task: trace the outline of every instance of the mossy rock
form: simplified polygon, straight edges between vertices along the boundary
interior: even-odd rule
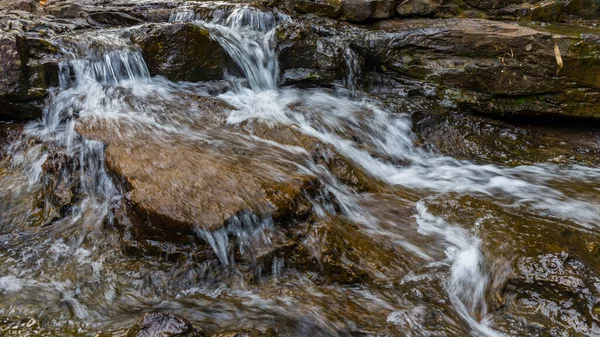
[[[162,75],[173,81],[187,81],[191,82],[217,80],[223,79],[223,72],[227,65],[228,56],[219,43],[211,38],[208,30],[190,23],[179,23],[175,24],[153,26],[140,29],[131,39],[141,47],[143,56],[152,75]]]

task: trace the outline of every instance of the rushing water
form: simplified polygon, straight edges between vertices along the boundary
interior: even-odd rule
[[[0,332],[38,335],[88,335],[125,328],[143,311],[168,310],[182,314],[208,330],[272,329],[282,335],[364,335],[485,336],[524,335],[528,330],[495,314],[490,300],[508,279],[517,246],[528,243],[517,236],[506,236],[507,246],[492,246],[505,215],[586,233],[595,233],[600,222],[600,169],[553,164],[507,167],[494,164],[479,165],[419,149],[409,114],[393,113],[374,97],[360,97],[359,79],[362,73],[352,49],[346,51],[348,89],[312,89],[278,88],[279,72],[273,37],[277,23],[290,17],[246,7],[223,10],[209,19],[187,6],[172,14],[171,21],[189,21],[207,28],[242,70],[248,84],[232,79],[232,89],[217,96],[234,107],[213,122],[180,94],[210,96],[212,84],[172,83],[161,77],[151,78],[140,54],[118,30],[84,34],[63,40],[63,49],[73,58],[61,64],[60,87],[53,92],[41,121],[26,125],[23,137],[9,146],[8,171],[0,177],[2,208],[0,246],[0,314],[5,320]],[[81,137],[75,129],[78,121],[102,120],[125,127],[116,134],[149,135],[157,142],[179,139],[223,144],[223,156],[235,156],[235,147],[263,147],[277,161],[292,163],[300,172],[317,177],[324,186],[319,196],[313,198],[312,224],[297,225],[308,233],[297,238],[309,257],[329,256],[365,277],[354,277],[351,283],[323,281],[318,275],[326,266],[305,267],[286,254],[274,256],[267,264],[254,265],[261,249],[269,250],[283,230],[266,214],[241,213],[216,232],[197,228],[198,242],[185,246],[183,257],[127,253],[129,241],[115,224],[114,215],[122,205],[123,192],[106,172],[103,143]],[[298,144],[279,143],[247,126],[290,129],[312,140],[366,173],[368,182],[380,186],[379,192],[361,193]],[[580,324],[568,318],[554,321],[558,330],[593,335],[600,333],[597,323]],[[53,200],[29,201],[49,193],[45,189],[64,191],[71,200],[65,209],[52,209]],[[47,180],[42,165],[57,155],[58,175],[66,186]],[[259,281],[249,280],[236,254],[245,256]],[[172,255],[177,256],[177,244],[164,244]],[[345,243],[328,251],[339,235]]]

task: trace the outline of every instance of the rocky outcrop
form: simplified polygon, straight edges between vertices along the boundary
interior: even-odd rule
[[[551,34],[520,26],[483,20],[460,20],[430,21],[424,20],[383,22],[377,27],[392,34],[393,38],[385,38],[379,43],[381,50],[375,49],[373,55],[376,65],[405,76],[433,83],[440,88],[439,94],[456,103],[459,107],[473,111],[501,115],[545,114],[596,118],[600,117],[597,101],[600,87],[597,82],[596,65],[600,60],[596,54],[600,45],[596,36],[590,35],[572,36]]]
[[[208,30],[190,23],[177,23],[176,24],[149,26],[142,28],[133,36],[132,40],[141,47],[144,58],[152,75],[162,75],[173,81],[206,81],[222,79],[224,70],[227,68],[228,56],[219,43],[211,38]]]
[[[571,1],[557,0],[495,0],[491,1],[483,0],[402,0],[398,1],[378,0],[360,1],[356,0],[320,1],[297,0],[293,3],[295,10],[304,13],[313,13],[317,15],[330,17],[353,22],[362,22],[390,18],[394,16],[409,17],[426,17],[449,18],[455,17],[466,18],[488,18],[504,20],[530,20],[546,22],[577,22],[583,20],[592,21],[598,18],[600,13],[600,5],[594,0],[575,0]]]
[[[417,81],[432,88],[426,95],[436,97],[449,107],[498,116],[562,116],[592,118],[600,118],[598,71],[600,59],[600,34],[589,33],[577,34],[558,34],[519,25],[479,19],[416,19],[379,21],[370,30],[329,20],[308,18],[306,22],[294,22],[281,25],[277,34],[280,63],[284,83],[329,81],[342,79],[350,70],[348,66],[350,62],[358,62],[365,71],[373,71],[391,78],[392,82]],[[381,82],[366,83],[373,91],[390,86]]]

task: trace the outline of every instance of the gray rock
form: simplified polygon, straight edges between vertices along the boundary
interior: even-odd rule
[[[164,313],[157,312],[153,313],[147,313],[143,315],[127,333],[126,337],[190,337],[201,336],[195,330],[190,322],[183,317],[172,313]]]

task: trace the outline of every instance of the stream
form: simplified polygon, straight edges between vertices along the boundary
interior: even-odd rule
[[[172,82],[161,76],[152,77],[139,50],[129,41],[135,27],[80,32],[60,38],[61,50],[71,58],[60,64],[60,85],[52,90],[41,119],[23,125],[22,135],[6,145],[0,172],[0,334],[11,336],[121,336],[143,312],[164,311],[178,313],[208,332],[256,331],[267,336],[547,336],[600,335],[596,304],[600,295],[599,272],[584,266],[599,257],[590,253],[598,243],[600,218],[600,169],[585,163],[539,163],[516,165],[456,158],[421,146],[411,111],[398,109],[377,94],[363,92],[356,77],[362,73],[351,50],[345,51],[346,79],[327,88],[280,87],[274,33],[278,23],[293,20],[285,14],[240,6],[220,17],[205,20],[182,8],[171,13],[171,22],[190,22],[208,30],[239,68],[240,74],[228,74],[226,80],[209,82]],[[181,164],[177,179],[194,179],[197,170],[214,170],[218,188],[245,191],[246,186],[229,177],[228,163],[242,163],[254,174],[280,180],[300,176],[319,186],[307,196],[309,213],[282,224],[266,205],[237,215],[221,228],[195,227],[195,237],[182,243],[148,239],[143,249],[124,228],[131,214],[123,211],[130,194],[110,171],[118,164],[107,161],[103,141],[125,149],[115,160],[138,156],[127,149],[153,144],[141,165],[146,174],[155,174],[153,165]],[[209,98],[225,102],[222,112],[209,112],[200,105]],[[327,162],[343,162],[355,176],[349,178]],[[225,191],[206,197],[215,204],[230,197]],[[207,160],[185,156],[189,149],[206,152]],[[62,198],[71,201],[60,208],[52,207]]]

